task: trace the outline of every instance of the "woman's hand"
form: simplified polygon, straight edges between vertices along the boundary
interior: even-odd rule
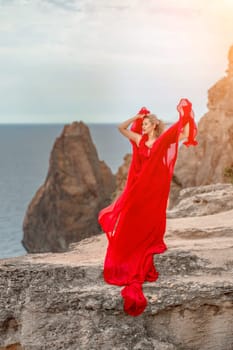
[[[185,99],[181,99],[177,107],[178,112],[180,112],[183,116],[184,114],[183,107],[186,106],[188,106],[188,104]]]
[[[140,116],[140,117],[144,117],[145,115],[150,114],[150,112],[145,106],[143,107],[142,107],[138,113]]]

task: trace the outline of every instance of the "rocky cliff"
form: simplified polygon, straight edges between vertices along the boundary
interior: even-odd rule
[[[233,227],[232,222],[233,210],[204,216],[168,219],[165,239],[169,249],[163,255],[156,255],[154,259],[156,267],[160,274],[159,278],[156,282],[144,284],[144,291],[148,301],[148,306],[143,314],[135,318],[124,314],[119,287],[105,284],[102,277],[102,268],[107,242],[105,235],[101,234],[71,245],[69,251],[62,253],[29,254],[25,256],[0,260],[0,350],[7,350],[59,350],[171,350],[232,350],[233,340],[233,282],[232,278],[233,262]]]
[[[233,209],[233,184],[214,184],[210,185],[200,186],[182,189],[177,196],[176,201],[176,205],[171,209],[167,211],[167,217],[172,218],[180,217],[197,216],[201,216],[206,215],[213,214]],[[233,217],[232,219],[232,226],[233,224]]]
[[[112,175],[111,171],[103,161],[99,161],[96,149],[92,141],[88,127],[83,122],[75,122],[70,125],[66,125],[63,130],[61,135],[56,140],[51,153],[48,174],[44,183],[38,190],[31,202],[27,210],[23,224],[24,236],[22,242],[28,252],[65,251],[68,247],[69,243],[74,242],[95,234],[99,233],[99,227],[97,221],[97,215],[100,209],[109,203],[111,195],[115,188],[115,177]]]
[[[198,147],[191,148],[187,150],[185,146],[181,147],[175,169],[175,174],[179,182],[185,187],[209,184],[213,183],[224,182],[227,180],[224,175],[225,169],[233,167],[233,46],[229,49],[228,60],[228,69],[225,76],[210,88],[208,92],[208,111],[201,119],[198,125],[198,135],[197,139],[199,143]]]
[[[176,204],[177,197],[181,189],[186,187],[195,186],[206,185],[214,183],[222,183],[232,181],[233,177],[233,85],[233,46],[229,49],[228,60],[229,62],[226,76],[218,81],[214,86],[209,89],[208,94],[208,107],[209,111],[203,116],[198,124],[198,134],[197,139],[199,143],[197,147],[192,147],[188,148],[184,146],[180,147],[177,160],[170,192],[170,207]],[[124,186],[127,176],[129,166],[131,159],[131,155],[126,155],[124,161],[117,174],[117,187],[116,196],[120,193]],[[225,169],[229,169],[231,175],[231,179],[225,176]]]

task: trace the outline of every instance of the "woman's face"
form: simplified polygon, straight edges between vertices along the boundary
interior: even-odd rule
[[[146,116],[143,120],[142,126],[142,130],[144,134],[149,134],[154,128],[155,130],[155,124],[150,121],[148,117],[147,119]]]

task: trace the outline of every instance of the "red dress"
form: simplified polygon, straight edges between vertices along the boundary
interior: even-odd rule
[[[147,302],[142,290],[142,284],[146,281],[154,281],[159,277],[153,262],[153,255],[163,253],[167,248],[164,242],[164,236],[166,228],[166,211],[171,179],[177,155],[179,134],[186,123],[190,125],[188,139],[185,146],[198,144],[194,139],[197,131],[191,108],[191,103],[187,100],[189,104],[187,108],[183,108],[184,114],[180,116],[179,121],[166,130],[154,143],[151,149],[145,145],[148,135],[142,135],[139,147],[132,141],[133,153],[126,184],[122,194],[110,205],[100,211],[98,219],[100,224],[108,239],[108,245],[104,265],[104,278],[107,283],[126,286],[121,291],[124,302],[124,311],[133,316],[137,316],[145,309]],[[131,130],[142,134],[142,118],[138,118],[133,124]]]

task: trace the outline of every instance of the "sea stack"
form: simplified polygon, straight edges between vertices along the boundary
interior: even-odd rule
[[[97,234],[100,230],[97,219],[99,210],[110,202],[111,193],[115,190],[115,178],[109,168],[104,162],[99,160],[95,146],[92,141],[88,127],[82,122],[75,122],[70,125],[66,125],[63,130],[61,136],[57,138],[53,147],[50,157],[48,174],[44,184],[38,189],[27,210],[23,224],[24,237],[22,243],[26,250],[31,253],[40,252],[57,252],[67,250],[70,243],[79,241],[84,238]]]

